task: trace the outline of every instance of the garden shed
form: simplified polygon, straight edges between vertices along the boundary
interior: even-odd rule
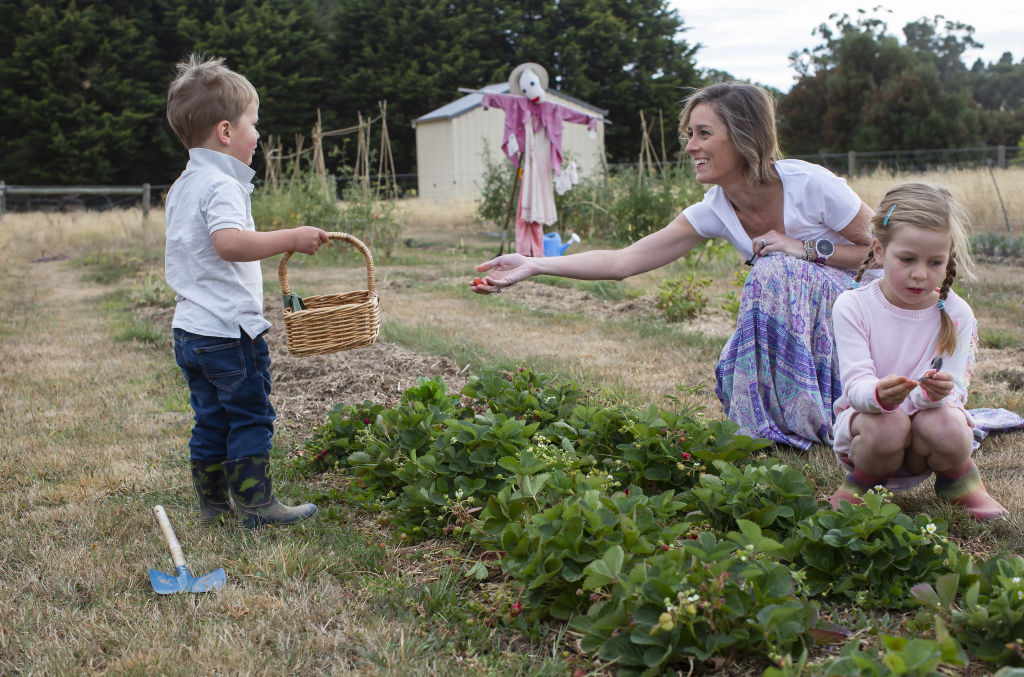
[[[485,167],[484,156],[486,147],[493,162],[500,160],[511,170],[511,166],[501,149],[505,112],[497,108],[484,109],[481,105],[483,94],[471,93],[413,120],[416,138],[418,193],[421,198],[435,201],[458,200],[474,200],[480,196]],[[546,93],[550,101],[599,117],[596,140],[591,138],[585,125],[566,123],[563,132],[563,156],[566,166],[571,159],[576,162],[580,180],[604,171],[604,119],[608,112],[549,88]],[[486,85],[485,91],[509,93],[509,83]]]

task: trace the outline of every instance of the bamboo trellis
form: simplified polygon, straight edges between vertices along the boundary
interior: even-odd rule
[[[267,142],[260,142],[266,162],[265,173],[265,184],[272,188],[279,188],[283,177],[282,163],[287,160],[294,160],[292,167],[292,181],[298,180],[301,175],[302,155],[312,152],[310,164],[321,188],[329,198],[334,198],[333,189],[328,180],[323,143],[323,139],[355,133],[357,137],[357,150],[353,176],[366,187],[370,187],[370,148],[372,125],[381,122],[381,141],[379,150],[380,160],[378,168],[377,195],[390,199],[397,197],[397,181],[386,118],[386,101],[379,101],[380,116],[366,119],[358,112],[358,125],[327,131],[322,130],[321,112],[318,108],[311,135],[312,148],[304,148],[304,136],[296,133],[294,153],[284,154],[280,140],[269,134]]]
[[[640,114],[640,118],[642,130],[642,139],[638,162],[638,181],[640,180],[645,169],[652,178],[661,172],[663,167],[663,159],[658,154],[654,147],[651,137],[650,130],[654,123],[653,119],[650,125],[647,124],[643,111],[641,109]],[[657,172],[655,169],[655,164],[657,167]]]

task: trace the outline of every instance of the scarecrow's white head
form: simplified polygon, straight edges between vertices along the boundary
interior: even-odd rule
[[[519,86],[523,95],[533,103],[541,103],[544,99],[545,90],[541,87],[539,76],[530,69],[526,69],[520,77]]]
[[[535,104],[545,101],[545,93],[548,83],[548,74],[542,66],[534,63],[525,63],[516,67],[512,73],[509,82],[511,94],[522,95]]]

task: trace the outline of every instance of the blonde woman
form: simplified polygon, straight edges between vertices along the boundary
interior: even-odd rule
[[[622,249],[593,251],[545,259],[508,255],[487,261],[476,268],[487,276],[473,290],[483,294],[499,292],[535,274],[546,274],[582,279],[622,279],[652,270],[677,260],[707,238],[724,237],[753,265],[744,288],[735,332],[724,347],[716,369],[716,392],[728,417],[739,424],[742,433],[805,449],[814,443],[832,443],[832,405],[842,391],[835,361],[831,313],[832,302],[849,286],[869,240],[869,222],[872,212],[843,180],[822,167],[797,160],[782,160],[777,141],[774,100],[766,90],[744,82],[714,84],[693,93],[685,102],[680,115],[680,132],[700,183],[712,185],[701,202],[688,207],[665,227]]]

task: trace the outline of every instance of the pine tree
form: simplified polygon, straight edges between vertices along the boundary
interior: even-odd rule
[[[154,119],[152,112],[160,106],[163,97],[154,40],[142,30],[148,19],[148,5],[144,2],[71,3],[67,2],[4,3],[5,29],[11,38],[0,57],[0,142],[6,151],[0,157],[0,175],[9,183],[83,183],[98,184],[137,183],[163,161],[172,141],[161,120]]]

